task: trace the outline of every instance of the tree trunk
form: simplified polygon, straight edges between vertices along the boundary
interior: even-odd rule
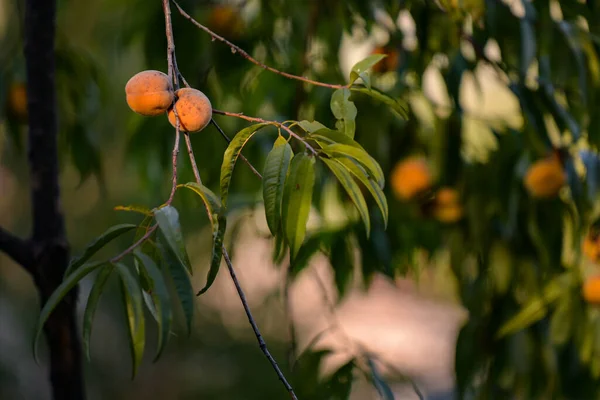
[[[28,138],[33,224],[33,234],[29,244],[33,256],[29,270],[32,274],[43,305],[60,283],[69,261],[69,246],[66,239],[64,222],[60,202],[57,138],[58,133],[55,73],[55,58],[56,0],[26,0],[24,31],[27,80],[29,134]],[[54,399],[85,399],[80,343],[76,322],[77,290],[72,290],[57,307],[46,323],[44,330],[50,352],[50,377]]]

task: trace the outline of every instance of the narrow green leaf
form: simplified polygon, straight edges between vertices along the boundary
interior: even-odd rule
[[[358,62],[352,67],[350,75],[350,84],[352,84],[360,77],[368,88],[372,87],[370,86],[370,77],[368,73],[369,69],[382,60],[388,56],[385,54],[373,54]]]
[[[551,317],[550,324],[550,336],[552,343],[559,346],[565,344],[569,339],[571,335],[571,327],[573,324],[573,311],[571,308],[571,299],[567,296],[562,296],[561,300],[558,304],[554,312]]]
[[[147,216],[151,216],[152,214],[152,210],[151,210],[145,206],[135,205],[130,205],[126,206],[115,206],[113,209],[116,211],[121,211],[134,212],[142,214]]]
[[[222,163],[220,180],[221,200],[223,207],[226,209],[230,184],[234,167],[239,156],[243,148],[250,139],[257,131],[270,124],[266,123],[260,123],[245,128],[238,132],[229,144],[224,154]]]
[[[270,231],[274,237],[277,233],[281,216],[281,205],[285,181],[293,153],[290,145],[281,135],[275,142],[273,148],[267,156],[263,173],[263,198],[267,223]]]
[[[291,261],[289,272],[292,278],[292,279],[300,273],[308,264],[311,258],[319,251],[323,249],[328,249],[331,245],[333,239],[338,231],[326,230],[328,231],[321,231],[313,234],[306,239],[300,248],[296,257]]]
[[[152,289],[151,296],[157,312],[157,322],[159,330],[157,350],[155,361],[159,358],[167,343],[172,321],[172,314],[170,304],[170,299],[167,286],[160,270],[152,258],[137,249],[133,254],[139,261],[150,277],[152,281]]]
[[[189,189],[195,193],[200,197],[203,202],[207,212],[207,214],[212,224],[214,219],[216,215],[221,211],[221,203],[217,195],[215,194],[209,189],[204,186],[199,184],[195,182],[188,182],[190,183],[182,184],[178,185],[178,187],[183,187]]]
[[[192,270],[181,231],[178,212],[173,206],[166,206],[155,211],[155,218],[167,242],[180,262],[184,265],[190,274],[192,274]]]
[[[159,238],[157,245],[162,257],[162,259],[168,270],[171,277],[184,314],[188,335],[190,335],[192,326],[194,312],[195,298],[193,289],[188,272],[184,266],[180,263],[168,245],[164,243],[162,238]]]
[[[344,188],[346,192],[358,210],[365,226],[368,238],[370,229],[370,219],[368,207],[359,186],[353,178],[349,171],[336,159],[330,159],[323,158],[321,159],[332,172]]]
[[[357,115],[357,109],[354,103],[350,99],[351,91],[346,88],[341,89],[337,89],[333,94],[331,98],[330,107],[336,119],[343,121],[344,129],[344,133],[351,138],[353,138],[355,134],[355,119]]]
[[[212,250],[211,263],[207,277],[207,281],[204,288],[200,290],[197,294],[198,296],[206,292],[214,282],[220,268],[223,252],[223,242],[226,229],[226,223],[227,221],[224,215],[219,215],[218,220],[218,231],[214,234],[213,239],[213,246]]]
[[[360,165],[351,159],[347,158],[338,158],[334,160],[340,163],[358,179],[370,192],[377,204],[382,214],[384,221],[384,228],[387,228],[387,226],[389,215],[389,210],[387,200],[382,190],[379,186]]]
[[[292,261],[297,254],[306,234],[306,226],[308,219],[311,206],[312,197],[315,180],[315,168],[314,170],[315,159],[304,153],[298,153],[292,159],[290,169],[289,176],[285,183],[282,207],[282,215],[283,229],[290,248],[290,257]]]
[[[303,120],[298,122],[298,125],[304,130],[309,133],[311,133],[316,131],[320,129],[327,129],[326,126],[317,121],[311,121]]]
[[[122,286],[129,331],[130,341],[130,348],[132,356],[132,379],[134,378],[142,361],[145,344],[145,322],[143,309],[142,290],[137,280],[128,267],[121,263],[116,263],[115,266],[121,278]]]
[[[113,270],[113,265],[108,265],[103,268],[102,267],[96,277],[96,279],[88,297],[86,307],[83,318],[82,339],[82,345],[84,353],[89,361],[90,359],[90,343],[91,333],[94,315],[100,298],[106,284]]]
[[[333,158],[344,157],[349,157],[355,160],[366,169],[369,174],[377,183],[383,189],[385,182],[383,171],[377,161],[364,150],[350,145],[336,143],[323,147],[322,152]]]
[[[121,235],[130,231],[137,226],[133,224],[120,224],[112,227],[107,230],[88,244],[81,256],[72,260],[64,274],[65,278],[67,276],[86,262],[96,253],[107,244]]]
[[[396,99],[391,98],[391,97],[384,93],[379,91],[374,88],[369,89],[369,88],[358,86],[353,86],[349,89],[353,92],[356,92],[364,94],[389,106],[395,114],[399,117],[403,119],[409,119],[408,109],[408,105],[406,102]]]
[[[105,261],[99,261],[86,264],[83,265],[64,278],[63,282],[56,289],[47,300],[42,309],[36,325],[33,346],[33,352],[36,363],[38,362],[37,349],[37,343],[42,332],[42,329],[49,316],[62,299],[67,295],[70,290],[78,284],[80,280],[105,263]]]
[[[500,328],[497,334],[497,338],[501,338],[507,335],[514,333],[527,327],[543,318],[548,313],[548,306],[555,302],[560,296],[563,290],[560,280],[560,276],[547,284],[541,296],[535,296],[531,298],[515,316],[504,323]]]
[[[308,135],[307,138],[308,139],[316,141],[321,147],[331,144],[339,143],[348,145],[356,147],[364,150],[362,146],[357,142],[353,139],[341,132],[336,130],[332,130],[328,128],[324,128],[313,132]]]

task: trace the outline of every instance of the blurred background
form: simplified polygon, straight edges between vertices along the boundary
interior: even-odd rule
[[[317,253],[290,285],[288,307],[284,300],[286,261],[276,263],[262,205],[261,182],[240,162],[234,172],[226,241],[255,317],[273,353],[302,398],[378,399],[385,392],[372,383],[384,380],[398,399],[498,398],[503,399],[598,399],[600,367],[600,318],[593,302],[600,302],[600,287],[581,291],[594,275],[600,247],[597,236],[588,230],[597,217],[600,74],[599,53],[600,5],[593,1],[401,0],[273,0],[219,1],[181,0],[180,5],[200,22],[240,46],[257,59],[280,70],[328,83],[346,84],[352,65],[374,52],[389,56],[373,68],[373,85],[390,96],[407,102],[409,119],[403,119],[382,104],[357,94],[356,138],[384,169],[391,220],[385,230],[377,207],[371,203],[373,230],[369,239],[356,227],[357,215],[333,178],[324,173],[318,181],[309,223],[309,235],[342,227],[353,237],[354,260],[333,266],[329,257]],[[129,110],[123,88],[130,77],[145,69],[167,70],[164,17],[160,2],[144,0],[58,1],[57,64],[62,202],[73,253],[78,255],[87,243],[114,224],[140,221],[134,215],[112,210],[116,205],[139,204],[153,207],[162,203],[170,191],[170,156],[174,135],[166,117],[143,118]],[[174,331],[163,357],[153,364],[150,354],[133,382],[126,327],[116,280],[102,297],[92,331],[91,360],[85,363],[89,399],[279,399],[288,396],[258,347],[229,276],[222,269],[213,287],[196,301],[193,334],[187,338],[182,315],[176,315]],[[191,85],[207,94],[215,108],[273,120],[317,120],[332,128],[336,123],[330,108],[331,90],[290,80],[257,67],[192,25],[172,8],[178,67]],[[26,238],[30,223],[25,72],[22,50],[23,0],[0,0],[0,225]],[[49,399],[47,371],[32,360],[31,343],[40,306],[30,275],[0,253],[0,399]],[[191,194],[181,193],[175,198],[194,271],[194,289],[203,287],[211,252],[211,231],[202,208]],[[218,193],[220,168],[226,143],[212,125],[191,137],[204,184]],[[260,170],[277,134],[272,130],[254,136],[243,153]],[[298,353],[332,350],[315,368],[291,368],[290,347],[293,323]],[[231,137],[248,123],[216,114],[215,119]],[[116,254],[132,243],[125,235],[102,250],[101,257]],[[375,379],[372,367],[347,362],[368,353],[380,377]],[[80,308],[82,312],[94,277],[87,277],[81,285]],[[182,156],[180,181],[193,181],[190,165]],[[539,159],[551,165],[532,172]],[[155,330],[148,329],[148,341],[155,341]],[[328,390],[313,390],[323,380]]]

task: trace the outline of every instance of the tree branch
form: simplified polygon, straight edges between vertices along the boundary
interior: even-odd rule
[[[25,268],[28,272],[32,273],[33,267],[33,253],[29,244],[24,240],[14,235],[1,227],[0,228],[0,251],[2,251],[15,262]]]
[[[307,150],[309,150],[313,155],[317,155],[317,151],[305,140],[300,136],[294,132],[288,127],[282,123],[275,121],[266,120],[262,118],[254,117],[247,116],[241,113],[237,113],[213,109],[213,113],[228,116],[234,117],[246,120],[250,122],[264,123],[273,125],[279,128],[284,130],[291,136],[303,143]]]
[[[335,89],[341,89],[349,87],[349,85],[330,84],[317,81],[280,71],[261,62],[255,59],[251,56],[243,49],[217,34],[197,21],[181,8],[179,4],[175,0],[171,0],[183,17],[188,20],[194,25],[207,33],[215,40],[221,41],[231,48],[232,52],[237,53],[249,61],[266,70],[287,78],[300,81],[314,85]]]
[[[271,364],[276,373],[290,395],[291,398],[297,400],[297,398],[292,387],[286,379],[283,373],[279,367],[276,361],[270,353],[264,340],[254,319],[250,310],[244,293],[238,280],[233,266],[228,253],[224,245],[222,246],[223,252],[223,256],[228,267],[229,272],[237,291],[247,316],[249,322],[254,332],[259,344],[260,348]]]

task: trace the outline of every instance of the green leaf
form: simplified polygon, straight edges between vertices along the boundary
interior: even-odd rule
[[[387,200],[382,190],[379,186],[369,175],[363,168],[351,159],[345,158],[337,158],[335,160],[342,164],[357,179],[368,189],[376,202],[382,214],[384,221],[384,228],[387,228],[389,214],[389,210]]]
[[[357,111],[356,107],[352,101],[350,101],[350,97],[351,93],[349,89],[345,88],[341,89],[337,89],[332,95],[330,105],[332,112],[337,120],[343,121],[344,133],[349,137],[353,138],[355,134],[355,119],[357,115]]]
[[[213,237],[217,233],[219,228],[218,223],[218,214],[222,212],[222,209],[220,201],[216,195],[209,189],[204,186],[194,182],[191,182],[186,184],[178,186],[187,188],[191,190],[199,196],[203,202],[212,227]]]
[[[226,223],[227,221],[224,215],[219,215],[218,220],[218,230],[213,236],[213,244],[210,268],[207,277],[207,281],[203,289],[200,290],[197,294],[198,296],[204,293],[212,286],[220,268],[223,252],[223,242],[226,229]]]
[[[229,144],[224,154],[222,163],[220,180],[221,200],[223,207],[226,209],[230,184],[234,167],[239,156],[243,148],[250,139],[257,131],[270,124],[266,123],[260,123],[245,128],[238,132]]]
[[[497,338],[501,338],[505,336],[521,330],[542,319],[548,313],[548,306],[555,302],[560,296],[563,291],[559,276],[547,284],[543,291],[542,295],[533,296],[516,315],[504,323],[500,328],[497,334]]]
[[[371,373],[371,378],[378,393],[382,400],[394,400],[395,398],[393,393],[391,389],[381,376],[378,371],[372,359],[369,356],[367,359],[368,363]]]
[[[263,198],[267,223],[272,236],[276,236],[280,224],[281,214],[281,205],[285,181],[293,153],[290,145],[281,135],[275,142],[273,148],[267,156],[263,173]]]
[[[364,224],[368,237],[370,230],[370,219],[368,207],[359,186],[353,178],[350,172],[336,159],[330,159],[323,158],[321,159],[332,172],[344,188],[359,212]]]
[[[374,99],[379,101],[391,107],[392,111],[400,118],[405,119],[409,119],[408,109],[408,105],[406,102],[396,99],[392,98],[386,94],[379,91],[373,88],[370,89],[365,87],[357,86],[353,86],[349,89],[353,92],[356,92],[364,94],[369,96]]]
[[[552,315],[550,322],[550,336],[552,343],[559,346],[566,344],[570,337],[571,331],[573,311],[571,308],[571,299],[567,296],[563,296]]]
[[[113,209],[116,211],[122,211],[139,213],[147,216],[151,216],[152,214],[152,210],[151,210],[145,206],[135,205],[129,205],[127,206],[115,206]]]
[[[96,269],[105,264],[105,260],[98,262],[94,262],[83,265],[64,278],[63,282],[60,284],[47,300],[42,309],[36,325],[33,346],[34,359],[38,362],[37,349],[37,343],[42,332],[42,329],[49,316],[62,299],[67,295],[70,290],[78,284],[80,280]]]
[[[356,147],[364,150],[362,146],[357,142],[353,139],[341,132],[336,130],[332,130],[328,128],[324,128],[313,132],[308,135],[307,138],[308,139],[316,141],[321,147],[331,144],[340,143]]]
[[[370,81],[370,76],[368,70],[373,66],[378,63],[382,60],[388,56],[385,54],[373,54],[358,62],[352,67],[350,75],[350,84],[352,84],[360,77],[368,88],[372,87],[371,86]]]
[[[133,224],[120,224],[112,227],[96,238],[86,247],[82,255],[78,258],[73,259],[65,272],[64,276],[66,277],[90,259],[93,255],[110,242],[121,235],[130,231],[137,226]]]
[[[89,361],[90,359],[90,340],[93,320],[96,309],[101,295],[114,267],[111,265],[107,265],[98,272],[93,286],[88,297],[86,307],[83,318],[82,339],[82,345],[84,353]]]
[[[348,157],[355,160],[366,169],[370,176],[377,182],[381,189],[383,189],[385,182],[383,171],[377,161],[372,157],[363,149],[344,144],[336,143],[323,147],[322,152],[333,158],[344,157]]]
[[[157,352],[155,357],[155,361],[159,358],[167,343],[172,321],[172,314],[170,304],[170,299],[166,283],[160,270],[151,257],[136,249],[133,254],[138,260],[146,271],[152,282],[152,289],[151,296],[157,311],[157,322],[159,331],[157,348]]]
[[[189,189],[195,193],[200,197],[203,202],[207,212],[207,214],[211,223],[214,223],[213,219],[215,218],[218,213],[220,213],[222,208],[221,203],[217,195],[215,194],[209,189],[202,185],[195,182],[188,182],[190,183],[182,184],[178,185],[178,187],[183,187]]]
[[[115,266],[121,278],[122,286],[129,331],[130,343],[130,348],[132,356],[132,379],[134,378],[141,363],[143,356],[145,344],[145,324],[143,308],[142,291],[138,281],[128,267],[121,263],[116,263]]]
[[[304,153],[299,153],[294,156],[291,162],[289,176],[285,183],[282,207],[282,215],[283,229],[290,248],[290,259],[293,260],[297,254],[299,249],[303,242],[306,232],[306,226],[308,219],[311,206],[312,197],[315,180],[315,159]]]
[[[167,242],[173,251],[180,263],[185,266],[189,273],[192,274],[192,270],[181,231],[178,212],[173,206],[166,206],[155,211],[154,215],[159,226]]]
[[[157,246],[162,256],[163,263],[164,261],[171,277],[185,317],[188,335],[192,334],[191,333],[194,311],[195,298],[193,289],[188,272],[184,265],[180,263],[168,245],[164,243],[162,238],[158,239]]]
[[[309,133],[311,133],[321,129],[327,129],[326,126],[317,121],[311,121],[303,120],[298,122],[298,125],[304,130]]]

